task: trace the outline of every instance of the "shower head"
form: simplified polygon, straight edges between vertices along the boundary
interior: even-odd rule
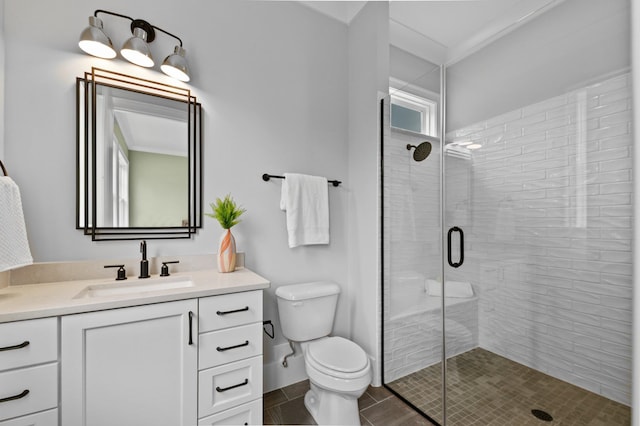
[[[415,148],[413,155],[413,159],[418,162],[425,160],[431,153],[432,147],[431,143],[427,141],[421,143],[417,146],[409,144],[406,145],[407,150],[412,150],[410,149]]]

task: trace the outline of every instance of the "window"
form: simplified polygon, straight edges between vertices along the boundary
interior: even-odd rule
[[[112,175],[113,179],[112,192],[113,218],[114,227],[129,227],[129,163],[116,137],[114,138],[113,143],[113,159],[112,164],[113,168]]]
[[[423,98],[404,91],[391,88],[391,126],[394,127],[430,136],[437,137],[437,102],[432,100]]]

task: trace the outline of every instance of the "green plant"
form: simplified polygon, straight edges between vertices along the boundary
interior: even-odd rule
[[[238,219],[246,210],[237,206],[230,194],[227,194],[224,199],[217,198],[215,203],[210,203],[213,213],[204,213],[208,216],[218,220],[223,229],[229,229],[242,221]]]

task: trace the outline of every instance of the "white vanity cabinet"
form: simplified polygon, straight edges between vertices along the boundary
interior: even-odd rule
[[[0,426],[54,426],[58,424],[58,322],[56,318],[39,319],[4,323],[0,324]]]
[[[263,389],[262,366],[262,290],[250,291],[178,301],[61,316],[61,424],[65,426],[162,425],[170,426],[262,424],[262,393]]]
[[[262,424],[263,407],[262,400],[263,383],[262,362],[262,323],[263,319],[262,302],[262,290],[199,298],[199,344],[198,425],[237,425]]]
[[[198,304],[197,299],[185,300],[63,316],[61,322],[61,423],[66,426],[160,425],[175,426],[179,425],[190,426],[197,423],[198,327],[197,314]]]

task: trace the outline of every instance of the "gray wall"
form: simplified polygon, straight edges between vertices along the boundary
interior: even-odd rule
[[[389,47],[390,65],[390,76],[434,93],[440,93],[440,77],[439,66],[416,56],[391,44]]]
[[[349,259],[348,270],[349,281],[353,284],[350,289],[351,333],[356,342],[377,359],[380,346],[378,339],[379,322],[379,252],[379,163],[380,123],[379,99],[388,92],[389,61],[388,44],[388,4],[384,2],[369,2],[350,24],[348,37],[349,67],[349,128],[348,181],[345,186],[349,193],[348,246]],[[374,358],[374,384],[379,385],[378,368]]]
[[[584,85],[608,72],[619,70],[630,65],[630,23],[629,0],[567,0],[554,8],[483,49],[448,68],[447,79],[447,129],[456,129],[551,97],[559,93]]]
[[[276,322],[276,341],[266,340],[267,358],[273,345],[284,342],[278,322],[274,291],[279,285],[316,280],[333,280],[343,288],[335,329],[336,334],[350,337],[347,232],[349,182],[348,177],[348,101],[347,26],[294,2],[198,1],[145,0],[141,1],[28,0],[6,2],[4,15],[6,58],[4,73],[6,86],[5,145],[6,161],[22,193],[29,238],[35,261],[48,261],[139,257],[136,242],[92,242],[75,227],[75,78],[94,66],[173,84],[177,83],[157,71],[141,69],[120,59],[109,61],[85,56],[77,46],[78,37],[96,8],[101,8],[144,19],[182,37],[194,77],[188,86],[204,107],[204,206],[229,192],[248,211],[234,231],[239,250],[247,253],[247,266],[272,281],[272,288],[265,293],[265,318]],[[307,173],[345,181],[344,186],[329,189],[331,245],[288,249],[284,212],[279,209],[280,181],[263,182],[261,176],[264,172],[279,174],[286,172]],[[149,256],[214,253],[222,230],[216,220],[204,216],[204,226],[191,241],[150,241]],[[106,16],[104,20],[115,45],[121,45],[129,34],[128,21]],[[157,61],[173,50],[174,41],[161,35],[151,45]],[[375,176],[375,164],[369,174]]]

